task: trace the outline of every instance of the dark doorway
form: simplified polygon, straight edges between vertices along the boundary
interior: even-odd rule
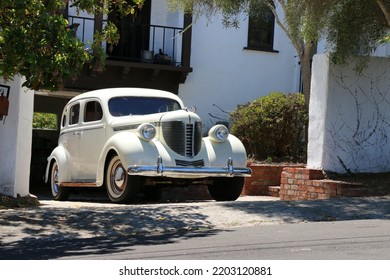
[[[115,23],[119,30],[120,38],[118,45],[107,45],[107,53],[110,58],[131,61],[140,61],[142,50],[148,50],[149,48],[150,25],[151,9],[151,0],[145,0],[142,9],[137,9],[133,15],[129,15],[125,17],[121,17],[118,11],[111,12],[108,19]],[[133,0],[126,0],[129,4],[133,5]]]

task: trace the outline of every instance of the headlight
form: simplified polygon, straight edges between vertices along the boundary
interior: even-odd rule
[[[211,140],[215,142],[222,142],[226,141],[229,135],[229,132],[227,127],[223,125],[215,125],[210,129],[208,134]]]
[[[149,141],[154,138],[156,134],[156,130],[155,126],[149,123],[145,123],[147,124],[141,124],[137,129],[138,136],[142,139]]]

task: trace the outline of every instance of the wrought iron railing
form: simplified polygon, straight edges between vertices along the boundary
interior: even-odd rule
[[[105,42],[102,47],[107,49],[107,54],[109,59],[150,63],[166,64],[178,66],[181,66],[182,46],[182,36],[183,28],[159,25],[134,24],[130,22],[126,25],[122,24],[121,36],[119,44],[112,46],[112,52]],[[93,34],[95,21],[94,18],[75,16],[68,16],[69,25],[73,28],[72,32],[83,42],[87,48],[90,47],[93,41]],[[103,28],[107,24],[107,20],[103,20]]]

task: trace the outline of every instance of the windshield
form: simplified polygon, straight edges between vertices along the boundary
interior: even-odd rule
[[[172,111],[181,109],[180,104],[175,100],[167,98],[151,97],[116,97],[109,100],[108,104],[110,115],[117,117],[122,116],[151,114],[155,113]]]

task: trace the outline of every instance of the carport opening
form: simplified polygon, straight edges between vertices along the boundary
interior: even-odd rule
[[[72,92],[58,92],[54,93],[42,92],[36,92],[34,98],[34,111],[33,122],[32,143],[32,147],[30,171],[30,193],[37,195],[38,194],[44,192],[49,192],[50,188],[44,183],[44,178],[47,162],[47,158],[55,147],[57,146],[62,112],[64,107],[71,98],[80,93]]]

